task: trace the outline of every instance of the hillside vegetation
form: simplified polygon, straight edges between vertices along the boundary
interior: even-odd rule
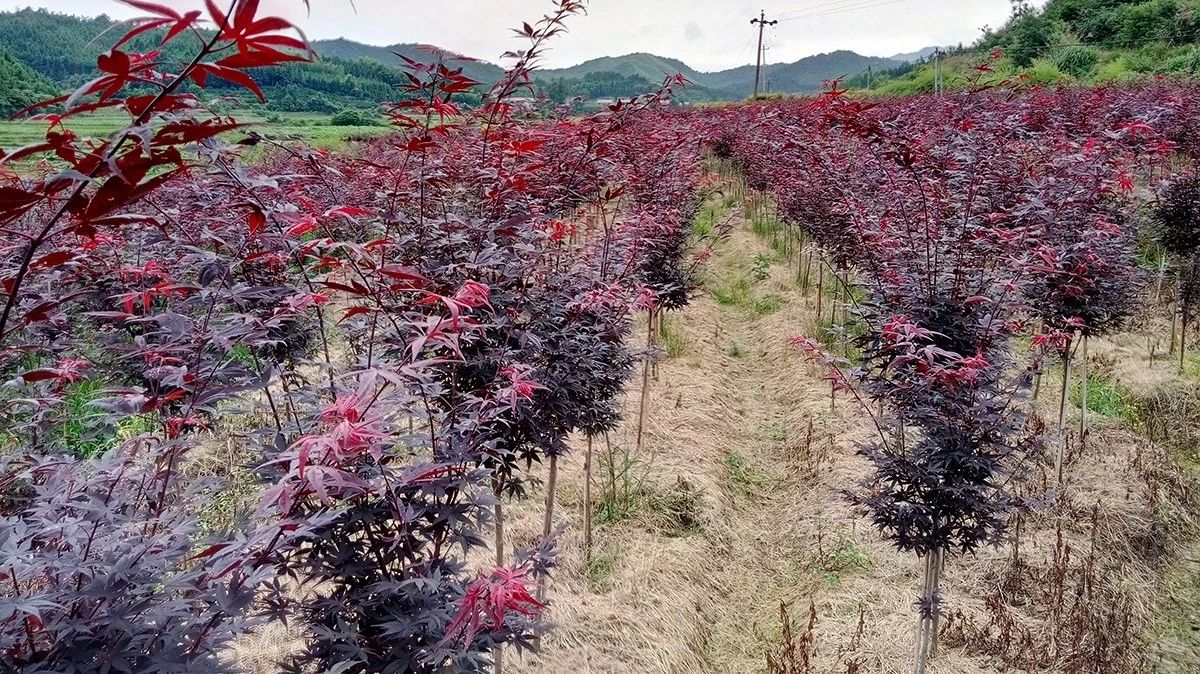
[[[256,78],[266,96],[268,109],[285,112],[313,112],[332,113],[348,108],[371,108],[400,96],[393,85],[403,79],[399,58],[386,49],[357,45],[362,48],[377,50],[391,57],[386,61],[345,47],[342,40],[313,44],[321,60],[314,62],[290,63],[256,70]],[[11,53],[7,63],[19,59],[26,68],[9,76],[22,84],[0,94],[6,102],[10,97],[24,105],[47,96],[24,97],[20,91],[49,91],[73,89],[91,78],[96,70],[96,46],[107,39],[98,37],[113,30],[117,22],[104,15],[93,18],[71,16],[43,10],[24,10],[0,13],[0,44]],[[133,40],[129,49],[136,52],[148,52],[156,48],[159,36],[147,34]],[[186,48],[180,43],[168,43],[163,56],[169,62],[186,60]],[[414,45],[397,45],[388,49],[427,61],[433,56]],[[213,82],[214,94],[234,93],[233,87]],[[237,96],[248,106],[257,102],[240,89]],[[475,68],[477,75],[494,72],[485,68]],[[489,66],[498,74],[500,68]]]
[[[0,115],[7,116],[33,103],[53,97],[56,91],[54,84],[34,71],[6,50],[0,48]]]
[[[1196,0],[1050,0],[1040,11],[1025,2],[1016,2],[1009,20],[998,30],[987,30],[974,46],[950,50],[942,62],[946,87],[963,86],[983,78],[989,81],[1018,78],[1035,85],[1049,86],[1074,83],[1107,84],[1164,76],[1191,77],[1200,72],[1200,3]],[[878,74],[870,81],[860,76],[847,81],[850,87],[871,88],[885,94],[908,94],[934,90],[935,66],[928,60],[919,64]]]

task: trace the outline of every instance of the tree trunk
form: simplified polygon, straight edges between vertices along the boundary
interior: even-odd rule
[[[606,448],[609,464],[609,471],[610,493],[614,503],[616,502],[618,494],[617,495],[616,473],[615,454],[609,434],[606,430],[605,435]]]
[[[499,480],[493,479],[493,488],[497,501],[494,507],[495,525],[495,560],[496,566],[502,566],[504,562],[504,516],[500,484]],[[503,645],[496,645],[493,656],[494,664],[494,674],[503,674]]]
[[[591,492],[592,482],[593,437],[589,434],[587,438],[587,445],[583,469],[584,475],[584,510],[583,514],[584,526],[584,542],[585,564],[589,569],[591,565],[592,542],[592,496]]]
[[[499,566],[503,564],[504,558],[503,535],[504,537],[504,518],[503,505],[501,500],[501,488],[498,480],[493,479],[493,492],[497,501],[494,507],[494,516],[495,522],[494,526],[495,534],[494,538],[495,558],[496,565]]]
[[[937,632],[940,622],[940,611],[939,602],[940,581],[943,559],[941,550],[936,550],[924,555],[923,560],[922,587],[918,617],[914,667],[914,674],[925,674],[928,661],[936,656],[937,642]]]
[[[1060,429],[1064,425],[1066,404],[1068,396],[1071,354],[1070,356],[1071,346],[1069,341],[1062,356],[1063,365],[1062,384],[1059,409],[1058,422]]]
[[[1186,373],[1185,363],[1187,332],[1189,318],[1187,305],[1181,306],[1181,324],[1179,344],[1180,358],[1179,357],[1180,369],[1180,373]]]
[[[818,260],[816,267],[818,276],[817,283],[817,303],[816,310],[817,322],[819,325],[823,311],[823,300],[824,278],[825,275],[822,261]]]
[[[663,318],[661,310],[651,310],[650,318],[651,328],[649,336],[650,348],[656,347],[660,342],[662,332]],[[659,377],[659,366],[658,359],[652,355],[651,358],[651,370],[654,381],[658,381]]]
[[[829,322],[831,327],[836,325],[838,304],[840,297],[839,289],[836,282],[839,277],[838,273],[836,270],[831,273],[831,280],[834,284],[834,292],[830,302],[830,317]]]
[[[1061,484],[1063,477],[1063,471],[1065,459],[1066,436],[1065,429],[1065,412],[1069,386],[1070,376],[1071,345],[1069,341],[1062,355],[1063,365],[1062,388],[1060,396],[1058,427],[1060,437],[1056,455],[1055,472],[1057,482]]]
[[[933,611],[931,627],[929,659],[936,658],[938,649],[941,611],[940,606],[940,580],[944,569],[945,559],[945,551],[939,548],[935,554],[933,570],[934,576],[932,582],[931,598],[933,602]]]
[[[1174,354],[1176,346],[1177,325],[1178,305],[1178,301],[1171,306],[1171,338],[1169,354]]]
[[[642,387],[641,391],[636,439],[636,448],[640,451],[643,445],[643,439],[647,413],[648,399],[648,394],[650,375],[650,361],[652,357],[650,350],[653,339],[653,328],[651,327],[649,331],[649,335],[646,354],[643,360]],[[648,321],[653,326],[653,311],[652,309]]]
[[[549,456],[549,474],[547,484],[547,493],[542,535],[544,539],[550,536],[552,528],[556,493],[558,469],[557,462],[557,454]],[[539,602],[544,602],[546,592],[547,576],[541,575],[538,580],[536,591],[536,597]]]
[[[913,670],[914,674],[925,674],[928,656],[929,636],[929,623],[922,608],[919,604],[915,648],[914,666]],[[931,555],[927,554],[923,558],[922,587],[919,599],[922,605],[929,597],[931,574]]]
[[[1038,363],[1039,365],[1037,371],[1035,372],[1032,396],[1033,400],[1038,400],[1042,378],[1042,365],[1044,361]],[[1044,330],[1044,321],[1039,323],[1038,332],[1040,335]]]
[[[1080,449],[1082,450],[1086,445],[1087,422],[1088,410],[1088,335],[1084,333],[1082,339],[1081,380],[1081,398],[1080,405],[1081,409],[1080,428]]]

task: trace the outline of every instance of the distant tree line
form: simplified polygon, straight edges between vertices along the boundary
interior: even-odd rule
[[[627,75],[612,71],[597,71],[588,73],[580,78],[554,78],[550,80],[535,80],[535,89],[544,94],[552,101],[562,103],[577,97],[589,99],[604,98],[629,98],[648,93],[657,89],[658,83],[652,82],[644,76],[632,73]]]

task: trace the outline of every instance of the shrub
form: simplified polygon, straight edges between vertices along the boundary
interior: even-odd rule
[[[1167,63],[1165,67],[1166,72],[1184,74],[1193,76],[1200,72],[1200,46],[1193,46],[1170,59]]]
[[[1074,77],[1081,79],[1088,77],[1099,62],[1099,53],[1094,48],[1083,46],[1072,46],[1060,50],[1054,58],[1053,62],[1057,69]]]
[[[1071,77],[1059,70],[1053,62],[1045,59],[1035,59],[1030,66],[1024,73],[1029,83],[1039,86],[1055,86],[1069,81]]]
[[[379,124],[378,118],[374,115],[368,112],[352,109],[345,109],[328,118],[330,126],[374,126]]]

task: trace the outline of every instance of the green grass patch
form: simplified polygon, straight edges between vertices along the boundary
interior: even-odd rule
[[[759,295],[754,292],[753,285],[749,278],[730,274],[709,290],[716,302],[723,306],[734,307],[745,310],[757,317],[762,317],[778,312],[785,304],[783,298],[776,295]]]
[[[711,236],[716,233],[719,224],[726,216],[731,207],[730,197],[726,196],[721,201],[705,203],[692,221],[692,232],[697,239]],[[732,203],[737,204],[735,196]]]
[[[1184,372],[1186,376],[1194,378],[1200,378],[1200,352],[1190,352],[1185,354],[1184,365]]]
[[[748,493],[763,485],[766,481],[764,477],[750,466],[742,456],[736,452],[730,452],[726,457],[725,463],[728,470],[730,483],[741,492]]]
[[[686,337],[680,332],[674,329],[673,322],[666,316],[663,317],[660,323],[659,334],[660,343],[666,352],[668,358],[676,358],[681,356],[685,353],[688,343]]]
[[[1102,375],[1090,374],[1088,380],[1087,395],[1088,411],[1107,417],[1117,419],[1129,417],[1131,396],[1110,378]],[[1077,380],[1073,384],[1069,394],[1069,401],[1078,407],[1082,407],[1082,382]]]
[[[759,437],[775,444],[782,444],[786,442],[789,436],[787,426],[778,422],[772,422],[761,426],[758,430]]]
[[[589,587],[594,591],[605,591],[609,586],[616,562],[616,554],[610,551],[593,551],[591,558],[586,563],[585,572]]]
[[[754,298],[751,304],[750,308],[753,314],[759,317],[767,316],[778,312],[785,304],[784,299],[776,295],[768,295]]]
[[[374,125],[335,126],[330,123],[331,116],[313,113],[266,112],[259,110],[235,110],[227,113],[247,125],[244,129],[224,134],[226,140],[236,140],[244,136],[246,132],[254,131],[274,140],[290,144],[301,144],[318,149],[342,149],[353,139],[386,135],[394,130],[390,126]],[[129,124],[129,116],[111,111],[101,111],[70,118],[64,122],[66,127],[81,137],[106,138]],[[48,123],[44,121],[20,120],[0,122],[0,147],[11,149],[44,141]],[[250,148],[244,152],[250,157],[261,156],[262,152],[259,148]]]
[[[817,553],[810,557],[803,558],[799,564],[803,569],[823,576],[830,585],[838,585],[843,577],[857,571],[869,571],[874,568],[872,560],[865,550],[859,548],[854,540],[847,536],[841,536],[833,547],[826,548],[819,546]]]
[[[751,285],[749,279],[742,277],[727,277],[712,289],[713,298],[720,304],[726,306],[742,307],[748,304],[751,298]]]
[[[739,344],[735,343],[731,343],[725,350],[727,355],[734,358],[739,358],[745,355],[745,351]]]
[[[102,453],[112,447],[116,439],[116,429],[105,422],[105,413],[92,403],[103,397],[104,385],[100,379],[86,379],[69,385],[64,390],[62,423],[58,426],[59,440],[64,450],[77,456],[91,457]]]

